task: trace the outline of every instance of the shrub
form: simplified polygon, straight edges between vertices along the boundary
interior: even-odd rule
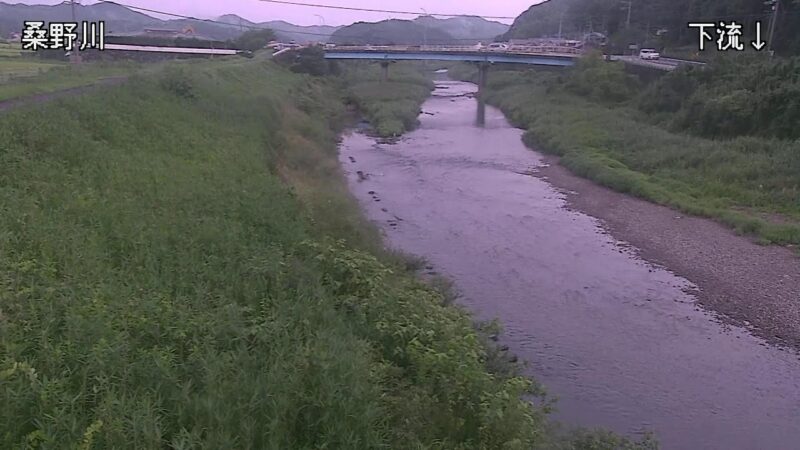
[[[624,65],[620,63],[608,63],[597,55],[591,55],[581,59],[571,73],[566,82],[566,88],[575,93],[586,97],[598,102],[611,103],[619,103],[633,98],[636,92],[637,81],[635,77],[627,74],[624,70]]]

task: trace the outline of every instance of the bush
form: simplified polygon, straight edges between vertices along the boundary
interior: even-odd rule
[[[398,64],[391,67],[390,81],[377,81],[381,75],[375,66],[357,65],[350,66],[343,76],[345,82],[347,86],[349,100],[356,105],[371,123],[374,130],[381,137],[398,136],[404,132],[412,129],[416,126],[421,104],[427,99],[433,87],[432,82],[423,75],[416,66]]]
[[[195,90],[192,80],[185,69],[170,67],[164,71],[160,78],[160,86],[169,93],[181,98],[187,99],[191,99],[195,97],[194,89]]]
[[[527,130],[522,138],[533,148],[563,156],[562,163],[578,174],[594,180],[609,187],[698,215],[714,217],[742,232],[753,233],[772,242],[800,245],[800,188],[797,175],[800,171],[800,140],[784,140],[750,137],[716,140],[671,132],[664,127],[665,122],[649,123],[632,104],[613,104],[613,109],[560,89],[551,89],[548,75],[536,81],[528,81],[536,72],[530,71],[525,74],[496,74],[494,82],[489,82],[488,101],[500,107],[514,124]],[[682,106],[680,113],[700,119],[694,123],[698,127],[713,124],[715,128],[696,129],[698,133],[723,135],[750,129],[753,118],[758,116],[758,102],[748,90],[736,90],[717,97],[707,98],[698,90],[693,96],[697,102]],[[765,222],[763,213],[777,213],[785,218],[786,225]],[[681,89],[679,77],[674,82],[664,83],[662,89]],[[697,72],[697,83],[703,83],[707,73]],[[675,115],[675,122],[683,118]]]
[[[795,125],[800,122],[800,58],[786,59],[767,59],[742,56],[738,57],[719,57],[709,68],[678,70],[666,75],[642,91],[638,100],[638,107],[643,111],[658,116],[664,113],[676,113],[671,123],[679,130],[685,130],[701,136],[716,138],[728,138],[747,135],[792,139],[800,138],[800,128]]]
[[[591,55],[581,59],[571,72],[566,83],[566,88],[575,93],[586,97],[598,102],[609,103],[618,103],[626,101],[634,97],[638,83],[636,78],[626,73],[622,63],[609,63],[605,61],[598,55]]]
[[[237,49],[254,52],[262,49],[271,41],[275,39],[275,33],[270,29],[262,29],[258,30],[249,30],[237,38],[229,42],[230,46]]]

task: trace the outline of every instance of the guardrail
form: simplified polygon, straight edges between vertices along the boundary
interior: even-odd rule
[[[470,46],[420,45],[422,46],[412,45],[401,46],[361,45],[357,46],[349,45],[341,45],[343,46],[327,47],[326,51],[348,51],[371,52],[429,52],[444,53],[451,52],[455,53],[464,52],[494,53],[509,54],[534,55],[548,54],[579,55],[583,53],[582,49],[574,47],[558,46],[513,46],[507,49]]]

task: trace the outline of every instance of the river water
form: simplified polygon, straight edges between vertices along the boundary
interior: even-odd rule
[[[352,189],[368,216],[383,228],[388,246],[426,258],[437,272],[452,279],[463,296],[460,301],[480,319],[498,318],[504,326],[504,343],[528,365],[527,370],[558,399],[556,418],[569,425],[600,426],[633,436],[654,430],[664,449],[800,449],[800,362],[795,354],[770,347],[744,330],[719,324],[695,305],[689,282],[638,258],[628,246],[607,234],[595,218],[567,209],[564,195],[544,180],[529,175],[543,164],[541,157],[521,144],[521,131],[510,126],[500,111],[487,106],[485,127],[476,126],[475,85],[458,82],[438,82],[433,96],[424,104],[420,127],[395,143],[383,143],[356,131],[344,136],[339,155]]]

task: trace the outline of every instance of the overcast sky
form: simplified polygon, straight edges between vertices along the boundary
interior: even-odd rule
[[[414,16],[379,13],[348,11],[269,3],[258,0],[119,0],[118,3],[204,18],[214,18],[227,13],[237,14],[251,21],[260,22],[279,19],[302,25],[313,25],[317,24],[340,25],[348,24],[358,21],[376,21],[392,18],[414,19]],[[296,0],[304,3],[308,3],[376,9],[384,9],[415,12],[423,15],[423,7],[428,13],[465,14],[487,16],[504,16],[515,17],[539,0],[343,0]],[[60,4],[63,0],[1,0],[10,3],[20,2],[30,4]],[[82,0],[83,4],[97,3],[92,0]],[[497,20],[510,24],[512,20]]]

